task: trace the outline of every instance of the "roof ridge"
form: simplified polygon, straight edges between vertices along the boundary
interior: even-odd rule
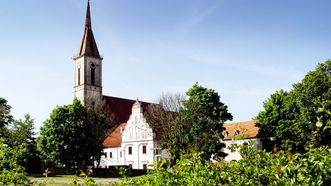
[[[120,97],[111,96],[103,95],[103,97],[107,97],[112,98],[125,100],[130,101],[135,101],[133,102],[137,101],[137,99],[132,99]],[[157,104],[155,103],[149,102],[138,100],[139,101],[137,102],[148,104]]]
[[[247,123],[256,122],[256,120],[250,120],[246,121],[242,121],[236,122],[225,123],[222,125],[227,125],[238,124]]]

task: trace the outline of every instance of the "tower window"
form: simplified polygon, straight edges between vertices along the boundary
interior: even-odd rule
[[[80,79],[80,68],[78,68],[78,85],[80,85],[81,84]]]
[[[96,68],[95,64],[92,63],[90,66],[91,68],[91,85],[95,85],[95,68]]]

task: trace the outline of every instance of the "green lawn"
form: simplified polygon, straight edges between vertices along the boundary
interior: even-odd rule
[[[46,177],[48,178],[38,175],[30,175],[29,178],[33,184],[34,185],[44,184],[48,186],[63,186],[70,185],[75,181],[77,181],[79,183],[84,183],[84,178],[73,175],[59,175],[50,177]],[[104,185],[106,186],[111,185],[116,182],[119,181],[119,178],[108,178],[92,177],[93,180],[99,185]]]

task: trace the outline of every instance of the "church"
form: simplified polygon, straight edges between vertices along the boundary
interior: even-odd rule
[[[104,167],[120,165],[127,165],[135,169],[147,169],[149,165],[157,160],[159,149],[155,140],[153,131],[148,125],[145,118],[143,116],[143,111],[150,103],[134,100],[116,97],[108,96],[102,94],[102,63],[103,59],[99,52],[92,29],[90,8],[90,4],[88,0],[85,24],[85,28],[80,46],[77,54],[74,58],[74,96],[85,106],[94,107],[101,104],[105,107],[113,114],[115,121],[120,125],[105,139],[104,144],[105,147],[100,166]]]
[[[157,142],[153,131],[146,121],[143,112],[151,103],[117,97],[102,95],[102,66],[103,58],[100,54],[93,34],[91,21],[90,4],[88,0],[85,22],[85,27],[82,40],[77,54],[74,58],[74,97],[78,99],[85,106],[94,107],[101,104],[109,110],[113,115],[115,120],[118,125],[116,129],[111,132],[104,141],[104,154],[101,158],[100,167],[106,168],[110,166],[126,165],[134,169],[152,169],[149,165],[157,161],[162,157],[168,156],[161,149]],[[246,126],[247,130],[253,129],[249,135],[249,139],[255,139],[258,131],[255,127],[254,122]],[[234,130],[238,134],[240,126],[234,125],[229,125],[226,127],[232,134]],[[227,145],[232,145],[230,134],[225,140]],[[238,155],[235,154],[235,159],[238,159]],[[230,156],[227,160],[232,160]]]

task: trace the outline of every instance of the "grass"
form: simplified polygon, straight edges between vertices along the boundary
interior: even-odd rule
[[[63,186],[70,185],[75,181],[76,181],[81,184],[84,183],[84,179],[83,177],[79,177],[75,175],[60,175],[49,177],[45,177],[41,175],[30,175],[29,178],[33,184],[34,185],[39,185],[44,184],[48,186]],[[119,181],[119,178],[115,178],[99,177],[90,177],[99,185],[104,185],[106,186],[111,185],[116,182]]]

